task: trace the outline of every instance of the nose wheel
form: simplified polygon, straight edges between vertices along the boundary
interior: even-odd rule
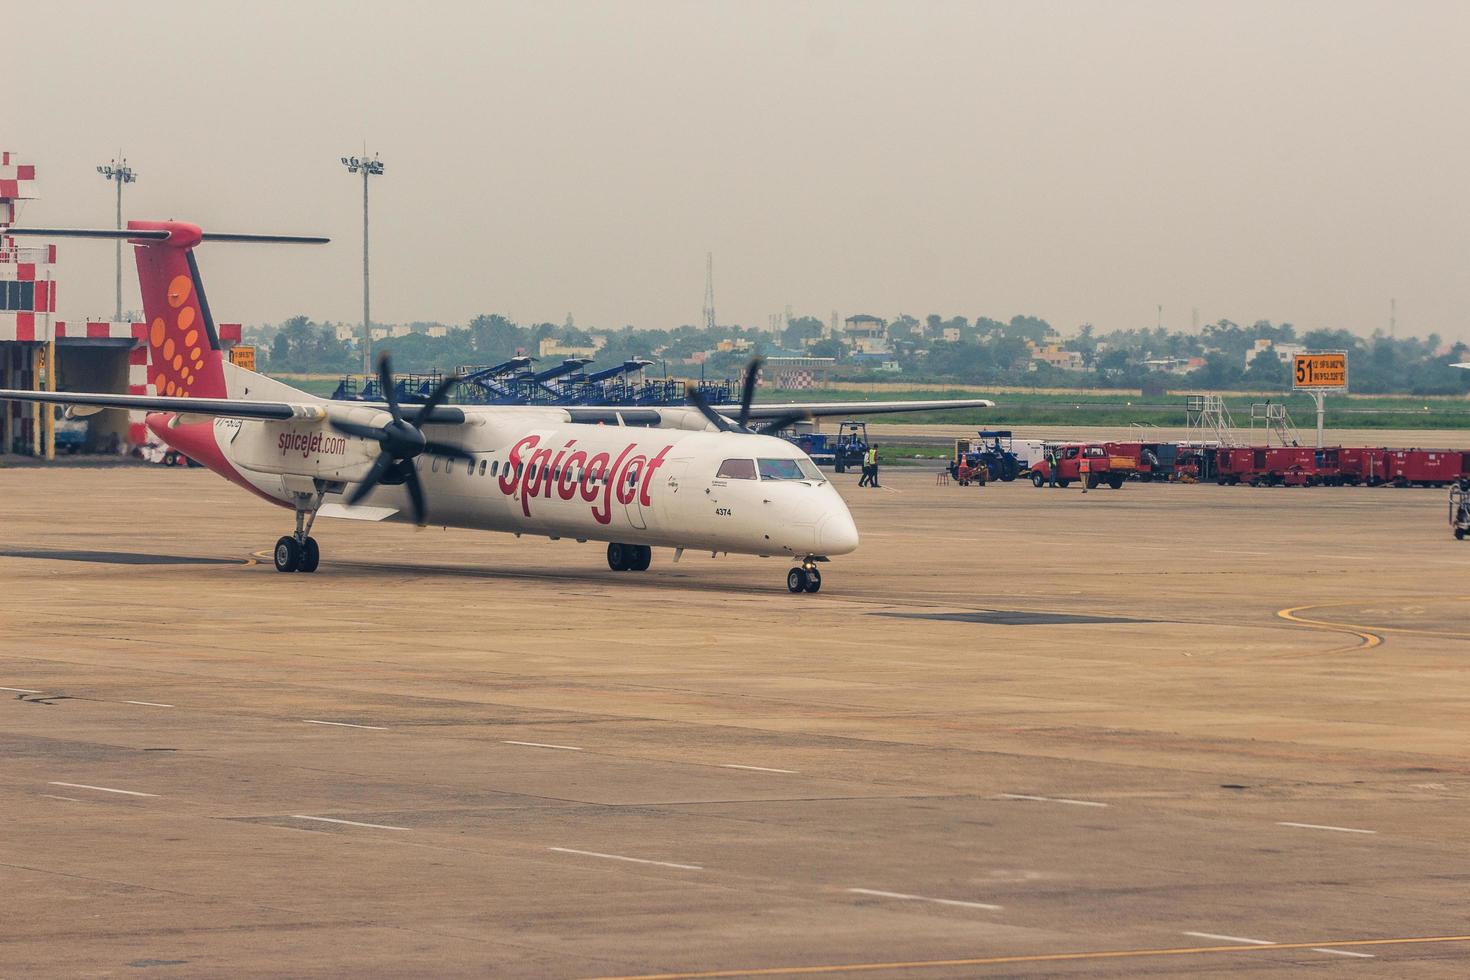
[[[794,594],[801,593],[816,593],[821,589],[822,577],[820,572],[814,565],[792,568],[788,573],[787,581],[788,591]]]

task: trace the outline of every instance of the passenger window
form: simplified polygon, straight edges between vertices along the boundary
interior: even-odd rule
[[[498,466],[498,460],[493,460],[490,464],[490,476],[497,476]]]
[[[479,475],[483,477],[486,473],[487,465],[487,461],[482,459],[479,464],[479,468],[478,469]]]
[[[755,461],[751,459],[726,459],[721,465],[717,473],[717,478],[724,479],[755,480],[757,478]]]

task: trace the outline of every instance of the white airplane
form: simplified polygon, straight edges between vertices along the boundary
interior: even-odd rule
[[[378,362],[383,403],[324,400],[228,362],[221,349],[192,249],[206,241],[321,243],[327,239],[206,233],[187,222],[133,222],[123,231],[9,229],[6,234],[125,239],[134,245],[148,330],[150,395],[0,390],[0,399],[68,405],[75,416],[113,408],[147,411],[146,425],[160,440],[259,497],[295,511],[295,531],[276,542],[273,561],[280,572],[315,572],[321,552],[310,532],[316,516],[373,521],[394,521],[608,542],[607,562],[614,571],[646,571],[653,547],[704,550],[790,558],[788,590],[816,593],[823,583],[817,564],[856,549],[859,535],[843,499],[807,456],[792,444],[768,434],[806,417],[994,406],[986,399],[930,401],[752,405],[758,362],[750,365],[740,406],[711,406],[691,392],[692,407],[451,406],[445,402],[457,379],[447,377],[422,405],[399,404],[387,355]]]

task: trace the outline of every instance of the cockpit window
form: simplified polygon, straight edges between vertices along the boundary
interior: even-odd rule
[[[755,461],[750,459],[726,459],[721,465],[717,474],[717,478],[728,479],[753,480],[757,478]]]
[[[785,459],[758,459],[761,480],[790,480],[822,482],[824,479],[818,468],[807,459]]]

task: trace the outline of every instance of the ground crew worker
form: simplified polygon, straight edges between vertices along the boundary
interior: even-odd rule
[[[1055,489],[1058,485],[1058,479],[1059,459],[1055,449],[1048,449],[1046,457],[1048,465],[1049,487]]]
[[[1079,473],[1082,486],[1082,492],[1085,494],[1088,490],[1090,480],[1091,462],[1084,449],[1079,457]]]
[[[876,488],[880,487],[878,480],[879,467],[877,446],[873,445],[866,451],[864,459],[864,478],[868,481],[867,486]]]

